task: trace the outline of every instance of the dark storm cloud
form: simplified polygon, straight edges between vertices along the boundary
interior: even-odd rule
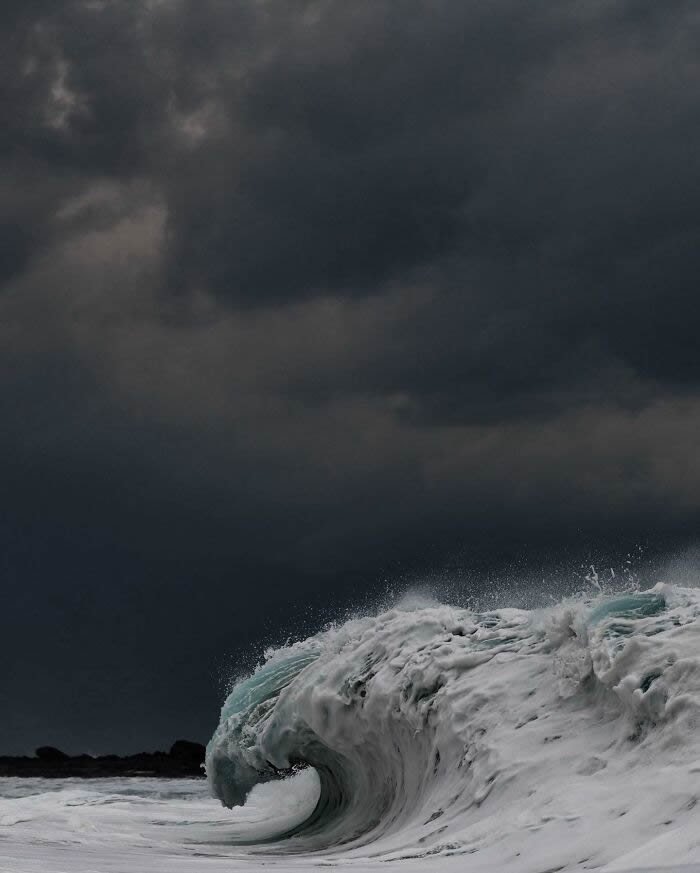
[[[487,9],[440,3],[429,9],[423,4],[290,4],[270,26],[254,29],[255,48],[221,72],[214,66],[209,76],[216,84],[207,95],[223,126],[212,151],[195,149],[191,159],[197,166],[205,154],[213,160],[204,173],[182,172],[174,182],[176,198],[172,216],[175,273],[186,283],[206,282],[214,291],[236,303],[254,305],[329,292],[372,293],[383,280],[405,277],[411,269],[469,247],[471,236],[465,209],[487,168],[488,146],[478,125],[513,99],[520,76],[553,50],[551,26],[534,7],[532,19],[545,44],[537,45],[528,29],[530,14],[521,4],[497,3]],[[222,8],[208,24],[216,29]],[[199,38],[207,42],[217,39],[212,32]]]
[[[315,296],[383,294],[388,283],[428,283],[436,296],[420,323],[402,324],[406,348],[423,347],[420,372],[414,374],[405,348],[396,363],[377,361],[377,389],[408,391],[429,422],[443,409],[447,418],[469,421],[491,409],[550,409],[567,397],[569,382],[610,380],[614,395],[620,370],[630,368],[643,380],[693,384],[698,376],[692,329],[700,177],[695,50],[698,30],[688,4],[671,4],[661,11],[646,4],[516,3],[417,3],[246,3],[64,4],[22,22],[26,31],[13,65],[24,71],[8,100],[8,143],[34,162],[24,172],[53,183],[18,210],[2,251],[6,274],[24,267],[31,250],[46,244],[47,217],[60,199],[100,178],[146,178],[156,187],[168,210],[162,284],[166,291],[203,291],[234,307],[276,306]],[[648,354],[661,335],[665,352]],[[591,393],[586,383],[573,396]]]
[[[0,97],[0,449],[2,569],[17,618],[2,638],[9,654],[31,639],[33,648],[4,698],[16,700],[6,742],[23,744],[29,722],[40,743],[36,696],[55,712],[59,743],[77,729],[57,674],[76,676],[82,716],[95,709],[116,726],[111,734],[81,727],[86,743],[157,743],[173,721],[196,733],[209,725],[216,695],[208,681],[219,652],[240,651],[310,602],[344,604],[385,573],[414,571],[464,549],[502,558],[526,539],[533,549],[575,539],[580,528],[595,537],[684,536],[698,522],[700,401],[697,345],[700,202],[699,23],[692,3],[408,0],[76,2],[3,4]],[[194,628],[195,652],[182,653],[182,641]],[[105,676],[123,690],[115,698]]]

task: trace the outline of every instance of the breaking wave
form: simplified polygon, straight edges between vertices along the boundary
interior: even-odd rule
[[[272,835],[266,851],[307,852],[342,846],[343,853],[371,849],[389,859],[486,852],[492,861],[504,864],[529,847],[563,845],[573,864],[588,860],[593,826],[602,845],[624,832],[663,840],[673,826],[698,834],[696,802],[700,793],[700,590],[660,584],[650,590],[572,598],[544,610],[505,608],[482,612],[438,604],[397,607],[372,617],[357,618],[269,654],[265,663],[234,687],[222,709],[221,721],[207,748],[206,770],[211,790],[228,808],[244,804],[254,786],[313,767],[319,779],[307,780],[319,796],[302,822]]]

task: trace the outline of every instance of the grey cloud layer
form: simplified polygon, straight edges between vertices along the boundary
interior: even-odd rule
[[[161,280],[164,293],[212,293],[224,306],[278,306],[314,296],[383,295],[390,286],[423,283],[435,294],[430,308],[398,326],[398,342],[423,351],[426,368],[403,379],[378,366],[377,383],[418,394],[430,421],[441,412],[471,417],[467,402],[441,396],[448,381],[459,391],[517,395],[537,383],[556,389],[562,367],[574,381],[593,357],[596,380],[601,367],[631,368],[643,379],[693,383],[696,374],[692,324],[700,175],[697,141],[697,25],[688,4],[672,3],[661,12],[645,4],[519,3],[502,1],[490,4],[426,3],[73,3],[19,15],[8,98],[6,174],[20,189],[9,202],[3,259],[5,273],[21,270],[57,233],[49,218],[67,199],[103,181],[147,180],[168,211]],[[648,353],[662,332],[665,354]],[[85,215],[99,222],[100,203]]]

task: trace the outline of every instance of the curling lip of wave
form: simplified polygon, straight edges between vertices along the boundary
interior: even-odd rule
[[[661,811],[651,786],[664,784],[673,795],[673,823],[698,833],[696,804],[700,774],[700,594],[698,590],[659,585],[652,590],[573,599],[542,610],[501,609],[480,613],[445,605],[393,609],[373,617],[355,619],[276,652],[252,676],[235,686],[223,708],[221,722],[207,748],[207,774],[212,791],[227,807],[243,804],[254,785],[288,774],[301,764],[316,768],[321,790],[312,814],[298,826],[276,835],[267,852],[309,852],[343,845],[345,852],[371,852],[385,859],[481,853],[502,863],[519,855],[526,835],[533,849],[561,845],[561,852],[590,856],[591,827],[596,826],[600,845],[613,844],[630,852],[670,827],[667,807]],[[696,849],[688,843],[688,857],[700,859],[700,838]]]

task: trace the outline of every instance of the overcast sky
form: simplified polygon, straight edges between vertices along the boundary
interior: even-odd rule
[[[0,639],[0,751],[24,751],[49,741],[75,751],[123,751],[167,745],[180,735],[205,740],[217,721],[222,677],[259,657],[263,644],[392,585],[428,573],[487,571],[520,559],[531,569],[561,551],[692,541],[700,515],[700,60],[698,4],[669,0],[6,0],[0,14],[0,575],[4,593]]]

